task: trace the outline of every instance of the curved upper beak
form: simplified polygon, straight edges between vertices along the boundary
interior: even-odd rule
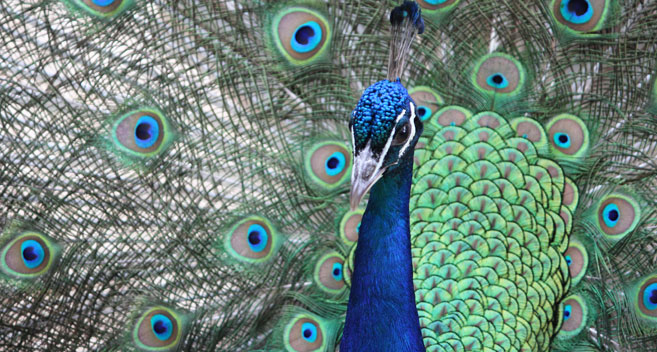
[[[352,211],[356,210],[364,196],[370,189],[382,176],[385,169],[382,167],[380,162],[374,157],[369,144],[354,158],[354,163],[352,169],[350,200],[350,207]]]

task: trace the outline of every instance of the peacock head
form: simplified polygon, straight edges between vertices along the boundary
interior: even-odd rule
[[[415,104],[402,84],[398,79],[394,81],[385,80],[377,82],[365,90],[352,114],[349,126],[351,131],[354,156],[351,185],[351,208],[355,209],[362,198],[380,178],[396,169],[402,160],[411,160],[415,145],[422,133],[423,127],[421,120],[417,115]]]

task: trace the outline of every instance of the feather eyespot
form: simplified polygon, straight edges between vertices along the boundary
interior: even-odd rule
[[[461,0],[417,0],[418,4],[422,9],[422,15],[427,18],[438,22],[454,10],[460,1]]]
[[[640,208],[637,202],[633,199],[622,194],[612,194],[602,199],[599,204],[597,209],[597,222],[599,227],[607,238],[614,240],[619,240],[633,230],[636,226],[640,217]]]
[[[630,287],[628,291],[634,306],[634,309],[638,316],[654,325],[657,321],[657,274],[653,273],[641,279],[635,284]]]
[[[291,350],[299,352],[306,352],[322,350],[325,345],[324,337],[325,333],[322,328],[321,323],[309,315],[303,314],[304,315],[299,315],[292,319],[286,328],[285,341]]]
[[[562,316],[561,318],[562,322],[561,329],[557,336],[560,339],[569,339],[579,334],[584,328],[588,320],[588,308],[583,298],[578,295],[572,295],[565,298],[561,305],[562,309]]]
[[[24,279],[35,278],[44,274],[52,268],[58,256],[59,248],[50,238],[40,233],[32,231],[27,231],[20,234],[6,244],[2,249],[0,253],[0,262],[2,270],[6,275],[20,279]]]
[[[409,94],[417,106],[416,112],[421,121],[425,121],[431,118],[431,117],[438,109],[444,102],[441,96],[431,88],[423,86],[419,86],[409,90]]]
[[[655,322],[657,318],[657,275],[653,274],[641,280],[637,286],[638,290],[635,291],[633,300],[635,300],[636,307],[640,316],[645,319],[648,319]]]
[[[267,219],[257,216],[250,216],[233,225],[231,229],[224,239],[223,247],[228,254],[242,262],[255,263],[260,263],[268,261],[273,257],[280,243],[280,236]]]
[[[273,39],[275,46],[282,56],[290,63],[296,65],[303,65],[313,62],[322,57],[330,43],[331,33],[329,23],[323,15],[317,11],[306,8],[292,7],[279,12],[275,17],[272,25]]]
[[[345,287],[344,276],[344,257],[336,252],[332,252],[321,257],[317,262],[314,272],[314,279],[318,286],[323,290],[330,293],[338,293],[343,291]]]
[[[340,222],[339,231],[339,235],[343,242],[350,245],[357,242],[358,238],[360,225],[362,218],[363,213],[363,209],[359,209],[354,211],[350,211],[344,214]]]
[[[173,350],[178,346],[182,339],[184,321],[182,316],[169,308],[158,306],[150,309],[145,312],[138,318],[133,331],[133,336],[135,343],[140,349],[150,351],[166,351]]]
[[[508,55],[501,53],[492,53],[481,58],[476,64],[472,78],[474,85],[481,91],[489,95],[493,94],[514,95],[521,91],[524,86],[525,80],[525,72],[523,67],[519,61]]]
[[[569,246],[564,254],[568,267],[570,276],[572,281],[572,286],[577,285],[585,275],[588,265],[588,254],[586,248],[580,243],[571,239]]]
[[[162,153],[168,146],[172,139],[172,132],[168,122],[164,115],[159,110],[150,108],[145,108],[134,110],[124,114],[115,121],[112,134],[114,145],[118,150],[131,157],[144,158],[152,157]]]
[[[341,186],[350,176],[352,160],[351,154],[344,143],[336,142],[321,142],[312,146],[306,154],[305,161],[305,167],[306,173],[312,181],[323,189],[328,191]]]
[[[593,16],[593,8],[589,0],[565,0],[561,2],[560,8],[560,12],[563,18],[567,21],[574,24],[580,24],[588,22]]]
[[[133,5],[134,1],[132,0],[70,0],[72,4],[87,14],[102,19],[110,19],[125,11],[128,8]]]
[[[566,157],[581,157],[587,153],[589,145],[589,134],[586,126],[581,119],[573,115],[567,114],[561,114],[553,118],[547,123],[546,128],[550,144],[557,153]]]
[[[554,0],[550,9],[553,17],[559,25],[563,26],[574,33],[589,32],[599,30],[602,26],[608,14],[611,3],[607,0]]]

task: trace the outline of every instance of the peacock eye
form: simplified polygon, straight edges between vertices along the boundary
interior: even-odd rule
[[[296,66],[308,64],[324,57],[330,45],[331,33],[329,22],[322,13],[311,9],[299,7],[291,7],[286,9],[283,9],[274,16],[270,29],[270,36],[269,45],[274,47],[288,63]]]
[[[74,6],[76,10],[80,10],[89,15],[105,20],[115,17],[126,10],[134,4],[134,0],[74,0],[69,3]]]
[[[319,288],[329,293],[339,293],[343,291],[345,286],[344,277],[344,264],[345,258],[336,252],[332,252],[323,256],[317,261],[314,272],[314,279]]]
[[[417,105],[417,115],[422,122],[429,120],[434,113],[438,110],[440,105],[444,104],[444,101],[440,95],[432,89],[428,87],[424,86],[419,86],[409,90],[409,94],[413,100]]]
[[[562,340],[567,340],[579,334],[586,325],[588,318],[588,309],[583,298],[578,295],[572,295],[564,299],[562,307],[562,324],[561,329],[557,337]]]
[[[133,334],[134,342],[141,350],[154,351],[170,350],[176,348],[180,343],[184,327],[184,321],[183,317],[172,310],[164,307],[159,306],[150,309],[141,315],[134,328]]]
[[[51,269],[58,253],[58,246],[43,234],[29,231],[19,235],[0,250],[0,270],[10,276],[21,279],[37,278]]]
[[[118,118],[114,123],[112,134],[114,145],[117,150],[130,157],[145,158],[151,158],[164,152],[172,140],[172,130],[165,116],[159,110],[152,108],[143,108],[131,111]]]
[[[641,280],[638,285],[638,290],[633,293],[635,303],[635,309],[637,309],[640,317],[654,321],[657,316],[657,278],[655,274],[652,274]]]
[[[233,226],[229,233],[225,236],[223,245],[233,257],[243,262],[256,264],[265,262],[271,259],[275,253],[280,239],[277,232],[266,219],[258,216],[249,216]]]
[[[562,26],[570,32],[575,34],[596,31],[602,28],[605,24],[606,18],[610,12],[610,7],[613,7],[613,2],[606,0],[553,0],[550,8],[552,17],[561,26]]]
[[[394,136],[392,143],[393,146],[401,145],[407,141],[410,135],[410,123],[406,122],[402,127],[398,128]]]
[[[287,347],[287,350],[300,352],[326,350],[324,338],[324,330],[327,326],[322,326],[321,322],[312,317],[305,315],[296,316],[286,327],[285,343]]]
[[[630,197],[619,194],[612,194],[603,198],[597,210],[598,216],[598,225],[600,230],[611,239],[618,240],[634,230],[639,222],[641,209],[638,203]]]

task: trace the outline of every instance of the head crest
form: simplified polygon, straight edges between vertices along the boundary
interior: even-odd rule
[[[412,42],[416,34],[422,34],[424,30],[424,23],[421,16],[421,8],[413,1],[404,1],[403,4],[393,9],[390,15],[390,21],[392,25],[391,34],[391,40],[387,79],[391,81],[401,77],[410,48]]]

